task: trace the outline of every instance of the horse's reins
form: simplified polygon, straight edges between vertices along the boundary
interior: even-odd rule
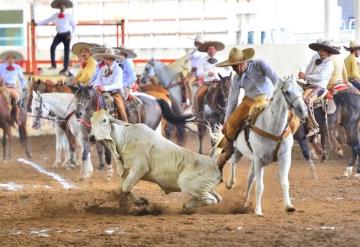
[[[273,162],[279,161],[278,160],[278,156],[282,142],[289,136],[291,132],[291,128],[289,126],[289,122],[291,122],[293,118],[292,114],[289,115],[286,125],[284,129],[279,136],[273,134],[263,130],[259,128],[253,124],[249,127],[255,133],[261,136],[272,140],[276,142],[276,144],[273,157]],[[290,102],[286,95],[281,89],[282,94],[289,105],[289,109],[294,108],[294,107],[293,103],[299,98],[302,96],[297,96],[291,101]],[[255,119],[254,123],[257,120]],[[249,145],[250,149],[252,148]]]

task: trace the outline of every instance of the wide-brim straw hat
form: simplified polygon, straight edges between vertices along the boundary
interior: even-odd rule
[[[209,41],[205,42],[200,45],[199,44],[198,51],[203,52],[207,52],[207,51],[210,46],[214,46],[217,51],[220,51],[224,49],[225,47],[226,46],[222,43],[217,41]]]
[[[330,41],[326,40],[318,42],[309,44],[309,48],[313,50],[318,52],[321,49],[327,50],[329,53],[334,54],[340,54],[340,52]]]
[[[119,55],[119,53],[115,51],[116,50],[112,48],[108,48],[103,52],[97,53],[93,55],[93,58],[97,60],[101,60],[105,58],[112,58],[116,60],[121,61],[125,60],[125,58]]]
[[[78,42],[76,43],[72,46],[72,51],[75,55],[79,56],[81,52],[82,49],[88,49],[91,54],[92,52],[91,48],[98,47],[99,47],[99,45],[94,43]]]
[[[59,9],[61,5],[64,5],[66,9],[67,8],[72,8],[73,6],[73,5],[72,1],[68,0],[53,0],[51,3],[51,7],[54,8]]]
[[[137,54],[133,51],[124,47],[120,46],[122,47],[114,47],[114,49],[116,49],[123,53],[125,53],[127,56],[127,58],[136,58],[137,56]]]
[[[349,47],[344,46],[345,50],[350,51],[356,50],[360,50],[360,45],[355,42],[356,41],[350,41]]]
[[[24,57],[20,52],[12,50],[8,51],[6,51],[0,54],[0,59],[1,61],[5,61],[6,60],[9,55],[10,57],[10,55],[15,57],[15,60],[23,60],[24,58]]]
[[[252,59],[253,58],[255,54],[255,50],[252,48],[241,49],[236,47],[235,47],[231,49],[229,54],[228,59],[220,63],[216,64],[216,67],[223,67],[236,65],[240,63],[245,62]]]

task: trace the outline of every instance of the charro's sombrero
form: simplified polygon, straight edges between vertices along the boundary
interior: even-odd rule
[[[72,51],[75,55],[79,56],[81,52],[82,49],[88,49],[92,54],[91,48],[98,47],[99,47],[99,45],[94,43],[79,42],[75,43],[72,47]]]
[[[194,37],[196,38],[193,38],[194,42],[196,42],[200,44],[204,43],[203,35],[201,34],[199,34]]]
[[[225,47],[223,43],[216,41],[207,41],[205,42],[200,45],[199,44],[198,51],[203,52],[207,52],[208,48],[208,47],[213,46],[215,47],[217,51],[220,51],[224,49]]]
[[[106,58],[113,58],[113,59],[121,61],[125,59],[125,58],[117,54],[119,53],[115,51],[116,50],[112,48],[108,48],[104,51],[106,52],[102,52],[94,54],[93,57],[94,59],[99,60]]]
[[[349,47],[344,46],[345,50],[350,51],[356,50],[360,50],[360,45],[355,42],[356,41],[350,41]]]
[[[236,47],[235,47],[231,49],[231,50],[228,57],[228,60],[224,61],[215,65],[218,67],[224,67],[229,66],[236,65],[240,63],[245,62],[253,58],[255,54],[255,50],[252,48],[247,48],[242,50]]]
[[[126,48],[122,46],[120,47],[114,47],[114,49],[116,49],[123,53],[125,53],[127,56],[127,58],[136,58],[137,56],[137,54],[131,50],[130,49],[126,49]]]
[[[309,44],[309,48],[315,51],[319,51],[321,49],[327,50],[329,53],[334,54],[340,54],[340,52],[330,41],[326,40],[322,41],[321,41],[314,43]]]
[[[73,6],[73,5],[72,1],[68,0],[53,0],[51,3],[51,7],[54,8],[55,8],[59,9],[61,5],[64,5],[66,9],[67,8],[72,8]]]
[[[8,56],[14,56],[15,58],[15,60],[22,60],[24,59],[23,55],[19,52],[18,51],[10,50],[11,51],[6,51],[0,54],[0,59],[1,61],[5,61],[6,60]]]

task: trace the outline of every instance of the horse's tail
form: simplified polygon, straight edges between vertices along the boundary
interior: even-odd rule
[[[162,110],[163,117],[169,122],[176,125],[182,124],[183,125],[191,121],[194,117],[192,114],[183,115],[179,115],[175,114],[165,100],[161,99],[156,99],[157,103],[158,103]]]

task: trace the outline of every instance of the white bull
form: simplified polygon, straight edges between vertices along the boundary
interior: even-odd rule
[[[117,164],[119,174],[121,178],[121,191],[137,204],[142,201],[132,195],[131,190],[136,183],[140,180],[150,181],[157,184],[167,193],[182,191],[191,195],[192,199],[183,205],[185,209],[191,209],[195,207],[215,204],[221,201],[221,196],[216,193],[213,189],[221,182],[221,175],[215,161],[209,157],[192,152],[171,142],[155,132],[144,124],[129,124],[112,118],[104,109],[94,113],[91,119],[92,128],[89,139],[103,142],[110,150]]]

